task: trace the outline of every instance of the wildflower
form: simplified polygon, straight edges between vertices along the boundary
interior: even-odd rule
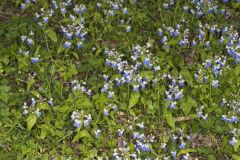
[[[27,38],[27,37],[23,35],[22,37],[21,35],[21,39],[23,43]]]
[[[42,116],[41,115],[41,113],[39,109],[37,108],[35,112],[38,117]]]
[[[25,3],[21,3],[21,9],[24,10],[26,9],[26,4]]]
[[[232,123],[237,123],[238,122],[238,118],[236,116],[232,116],[230,120]]]
[[[61,8],[61,12],[62,14],[66,14],[67,12],[66,8]]]
[[[212,81],[212,85],[214,88],[218,88],[219,84],[219,81],[218,80],[214,80]]]
[[[177,102],[174,101],[170,103],[170,108],[175,109],[176,107]]]
[[[142,123],[139,123],[136,125],[142,129],[144,129],[144,126],[143,121]]]
[[[189,153],[185,153],[187,154],[183,155],[182,160],[188,160],[189,158]]]
[[[180,149],[185,149],[186,147],[186,143],[182,142],[181,143],[179,146]]]
[[[118,136],[121,137],[123,135],[124,131],[125,130],[122,130],[118,129]]]
[[[163,3],[163,6],[165,10],[168,10],[169,8],[169,4],[167,3]]]
[[[101,130],[99,129],[94,132],[95,134],[96,139],[98,139],[101,132]]]
[[[32,63],[38,63],[40,61],[39,57],[32,57],[31,60]]]
[[[234,137],[231,138],[233,139],[229,141],[229,144],[234,147],[236,144],[237,142],[238,144],[238,140]]]
[[[48,23],[49,22],[49,18],[47,17],[43,17],[43,23]]]
[[[191,42],[191,46],[196,46],[196,44],[197,44],[195,40],[194,40]]]
[[[50,100],[48,102],[50,106],[53,106],[54,105],[53,98],[50,98]]]
[[[109,90],[107,98],[108,97],[110,99],[112,99],[114,95],[114,92],[110,92]]]
[[[78,42],[77,44],[77,48],[80,49],[82,48],[82,42]]]
[[[123,14],[127,14],[128,12],[127,8],[124,8],[122,11]]]
[[[133,92],[135,92],[139,91],[139,85],[133,85]]]
[[[158,30],[158,35],[161,36],[163,35],[163,32],[161,28],[159,29]]]
[[[177,157],[177,152],[175,151],[171,151],[171,157],[174,159],[178,158]]]
[[[130,32],[131,30],[131,26],[127,26],[126,28],[126,32]]]
[[[66,49],[70,49],[71,45],[72,44],[68,41],[67,40],[64,44],[64,46]]]
[[[81,121],[80,120],[76,120],[74,121],[74,125],[76,128],[80,128],[81,126]]]
[[[104,109],[103,112],[104,115],[107,116],[109,115],[109,113],[107,109]]]
[[[210,42],[208,40],[205,44],[206,48],[209,48],[210,46]]]

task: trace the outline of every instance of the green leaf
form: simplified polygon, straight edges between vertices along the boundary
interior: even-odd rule
[[[216,160],[216,157],[215,156],[211,154],[212,155],[208,155],[208,160]]]
[[[187,148],[189,149],[184,149],[178,152],[177,156],[178,154],[178,156],[181,155],[192,152],[197,152],[195,151],[197,150],[193,149]]]
[[[85,137],[91,139],[91,136],[87,130],[82,130],[84,131],[80,131],[75,135],[73,140],[72,141],[73,143],[79,140],[80,138]]]
[[[149,82],[153,79],[154,75],[154,72],[150,71],[143,71],[139,73],[143,76],[143,77],[147,79],[147,82]]]
[[[170,127],[175,128],[175,118],[173,117],[171,112],[170,112],[166,109],[164,109],[163,112],[163,116],[167,123]]]
[[[190,97],[188,97],[187,102],[182,103],[180,106],[185,115],[186,115],[191,111],[192,107],[196,107],[195,108],[197,107],[197,102],[193,99]]]
[[[30,131],[31,131],[32,127],[35,125],[37,118],[35,115],[30,115],[27,119],[27,130]]]
[[[0,92],[0,100],[1,100],[5,103],[7,104],[10,98],[9,94],[5,92]]]
[[[191,73],[186,69],[182,69],[180,72],[180,73],[189,85],[191,85],[193,80]]]
[[[47,110],[51,110],[51,108],[48,103],[44,102],[42,103],[38,103],[36,107],[40,109]]]
[[[234,74],[235,72],[235,74],[237,77],[240,73],[240,65],[238,65],[235,69]]]
[[[237,140],[239,141],[235,144],[234,149],[234,150],[236,153],[240,145],[240,140]]]
[[[35,82],[34,78],[33,80],[32,78],[27,84],[27,93],[29,91]]]
[[[129,102],[129,108],[133,107],[138,101],[140,96],[140,92],[132,92],[131,95]]]
[[[46,30],[45,32],[50,39],[54,42],[56,43],[57,41],[57,36],[55,32],[51,29]]]
[[[234,160],[240,160],[240,156],[236,154],[233,154],[232,157]]]
[[[47,125],[43,125],[42,127],[41,125],[41,129],[40,138],[43,139],[47,136],[48,132]]]
[[[8,86],[0,86],[0,92],[9,92],[10,91],[10,87]]]
[[[57,111],[62,113],[70,111],[70,107],[66,105],[61,107],[59,106],[57,106],[52,109],[55,111]]]

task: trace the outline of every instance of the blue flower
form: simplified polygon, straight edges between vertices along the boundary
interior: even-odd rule
[[[135,92],[139,91],[139,85],[133,85],[133,92]]]
[[[230,121],[233,123],[237,123],[238,122],[238,118],[236,116],[232,116]]]
[[[67,12],[66,8],[61,8],[61,12],[62,14],[66,14]]]
[[[37,63],[41,60],[37,57],[32,57],[31,60],[32,63]]]
[[[170,104],[170,108],[175,109],[176,107],[177,102],[173,101],[175,102],[171,102]]]
[[[169,4],[165,3],[164,2],[163,7],[166,11],[167,10],[169,9]]]
[[[128,12],[127,8],[124,8],[122,11],[123,14],[127,14]]]
[[[211,64],[211,60],[206,60],[206,62],[204,64],[205,68],[210,68],[212,63]]]
[[[164,44],[168,43],[165,41],[167,41],[167,37],[165,35],[161,40],[162,43]]]
[[[179,146],[180,149],[185,149],[186,147],[186,143],[182,142],[181,143]]]
[[[26,4],[25,3],[21,3],[21,9],[24,10],[26,9]]]
[[[139,132],[134,132],[133,135],[134,140],[135,139],[139,139]]]
[[[48,23],[49,22],[49,18],[47,17],[43,17],[43,21],[44,23]]]
[[[84,120],[84,126],[88,126],[90,122],[89,120]]]
[[[150,66],[151,62],[149,58],[145,58],[144,63],[144,65],[149,66]]]
[[[76,120],[74,121],[74,125],[76,128],[80,128],[81,124],[81,121],[80,120]]]
[[[208,40],[205,44],[206,48],[209,48],[210,46],[210,42]]]
[[[161,36],[163,35],[163,33],[162,29],[158,29],[158,35]]]
[[[27,38],[27,37],[23,35],[22,37],[21,35],[21,39],[23,43]]]
[[[226,121],[224,122],[229,122],[229,119],[225,116],[227,115],[222,115],[221,118],[221,120]]]
[[[196,44],[197,44],[195,40],[194,40],[191,42],[191,46],[196,46]]]
[[[179,86],[181,87],[185,86],[185,80],[181,79],[180,81],[179,79]]]
[[[101,130],[99,129],[94,132],[95,134],[96,139],[98,139],[101,132]]]
[[[78,42],[77,44],[77,48],[80,49],[82,48],[82,42]]]
[[[103,112],[104,115],[107,116],[109,115],[109,113],[107,109],[104,109]]]
[[[39,109],[37,107],[36,111],[35,111],[37,116],[40,117],[42,113],[41,113]]]
[[[126,32],[130,32],[131,30],[131,26],[127,26],[126,28]]]
[[[238,140],[234,137],[231,138],[233,139],[229,141],[229,144],[234,147],[236,144],[237,142],[238,144]]]
[[[29,38],[28,37],[27,42],[28,45],[32,45],[33,44],[33,40]]]
[[[171,151],[171,157],[174,159],[178,158],[177,157],[177,152],[175,151]]]
[[[68,41],[67,40],[64,44],[64,46],[66,49],[70,49],[71,47],[71,43]]]
[[[221,36],[219,41],[222,45],[224,41],[224,38],[225,37]]]
[[[123,135],[124,131],[125,130],[122,130],[118,129],[118,136],[121,137]]]
[[[70,33],[66,33],[65,36],[66,34],[66,39],[69,40],[73,39],[72,38],[72,35],[74,34]]]
[[[212,85],[214,88],[218,88],[219,84],[219,81],[218,80],[214,80],[212,81]]]

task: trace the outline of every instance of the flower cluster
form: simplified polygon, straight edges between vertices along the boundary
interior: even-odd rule
[[[76,43],[76,48],[80,49],[82,46],[83,41],[85,41],[85,36],[87,33],[84,28],[84,20],[82,17],[80,25],[79,23],[78,25],[78,20],[76,20],[76,17],[73,17],[73,23],[66,26],[67,27],[61,26],[61,30],[64,35],[66,39],[65,43],[64,41],[64,46],[67,50],[68,49],[72,48],[72,43]]]
[[[144,132],[145,127],[143,123],[138,123],[134,124],[129,122],[129,124],[128,129],[124,130],[125,129],[118,129],[118,137],[120,141],[119,147],[116,149],[114,149],[114,153],[112,154],[113,158],[120,159],[125,159],[126,157],[130,157],[133,159],[138,159],[138,155],[140,158],[140,154],[143,152],[148,153],[152,150],[151,149],[150,147],[152,143],[156,142],[154,136],[150,134],[148,135],[147,136]],[[135,118],[134,121],[138,119],[136,118]],[[126,135],[125,133],[126,130]]]
[[[215,15],[219,15],[219,14],[227,18],[232,15],[228,12],[227,7],[226,5],[219,5],[219,3],[214,1],[209,1],[205,2],[202,0],[191,0],[190,3],[183,6],[183,11],[188,14],[197,18],[202,18],[207,16],[211,14]],[[225,4],[229,1],[227,0],[223,0],[223,3]]]
[[[143,70],[147,71],[153,71],[153,73],[156,73],[156,76],[159,76],[160,66],[155,63],[157,59],[153,57],[149,50],[149,49],[151,45],[149,41],[144,48],[138,45],[134,47],[131,51],[131,61],[125,60],[125,58],[124,54],[120,54],[118,51],[114,50],[115,49],[111,50],[105,49],[105,53],[108,57],[106,60],[106,65],[114,70],[117,70],[118,76],[112,80],[108,80],[110,77],[110,75],[104,75],[104,78],[105,82],[102,89],[100,90],[103,92],[107,92],[109,93],[109,97],[112,97],[113,93],[108,91],[113,87],[114,81],[117,87],[125,85],[123,84],[128,84],[132,85],[132,92],[136,92],[140,90],[144,90],[149,82],[149,77],[142,72]],[[153,78],[155,77],[151,77],[151,79]]]
[[[232,138],[229,142],[230,145],[234,147],[238,142],[237,138],[239,138],[240,136],[240,129],[238,129],[234,128],[234,129],[230,131],[230,133],[232,136]]]
[[[26,115],[30,113],[30,114],[34,113],[39,117],[40,117],[42,113],[40,112],[39,108],[37,108],[35,107],[37,102],[33,97],[31,100],[31,104],[29,105],[27,105],[26,101],[22,107],[24,116],[25,115]]]
[[[221,120],[225,121],[223,122],[232,123],[237,123],[239,122],[239,118],[238,118],[240,114],[240,102],[235,100],[232,100],[228,102],[224,98],[221,104],[223,107],[227,109],[228,113],[228,115],[225,115],[225,114],[221,116]]]
[[[31,3],[35,3],[39,0],[25,0],[25,2],[23,3],[21,3],[21,9],[24,10],[29,6],[30,6]]]
[[[202,106],[198,108],[197,111],[197,116],[202,119],[205,120],[208,118],[208,114],[204,114],[204,110],[205,106]]]
[[[165,92],[166,98],[166,100],[170,101],[170,103],[169,107],[173,109],[175,109],[177,104],[177,101],[183,98],[183,91],[182,86],[183,88],[185,84],[185,80],[184,80],[181,75],[178,77],[176,78],[172,77],[169,73],[168,75],[164,74],[163,77],[164,78],[171,82],[170,83],[168,86],[168,88]]]
[[[87,88],[86,83],[87,82],[78,82],[77,80],[73,80],[72,82],[71,80],[71,89],[72,87],[73,91],[77,91],[80,90],[84,93],[85,93],[90,96],[92,96],[93,95],[92,90]]]
[[[24,35],[21,36],[21,47],[18,51],[18,53],[23,55],[27,57],[30,57],[28,56],[36,52],[37,50],[35,48],[35,44],[33,39],[34,37],[34,32],[31,31],[28,36]],[[34,63],[38,63],[40,60],[40,55],[33,55],[30,59],[31,62]]]
[[[109,103],[111,104],[106,104],[104,108],[103,113],[105,116],[108,116],[111,109],[112,110],[115,112],[119,111],[118,110],[118,108],[116,104]]]
[[[71,117],[71,119],[73,122],[74,127],[79,128],[81,128],[83,126],[85,127],[89,125],[92,120],[92,118],[91,114],[85,114],[85,113],[82,109],[81,111],[75,110],[77,111],[73,111]]]
[[[171,156],[172,159],[177,159],[177,155],[178,151],[185,150],[183,149],[189,148],[192,142],[192,137],[184,133],[184,131],[182,129],[178,128],[178,129],[175,133],[174,132],[171,136],[169,143],[175,144],[173,145],[175,146],[170,152],[170,156],[164,155],[166,156],[162,157],[167,160],[168,158],[169,160]],[[184,160],[188,160],[190,157],[191,156],[187,153],[188,154],[184,154],[181,159]],[[162,148],[166,153],[167,149],[166,151],[167,144],[166,143],[162,143],[161,148],[162,146]],[[169,155],[169,153],[167,154]]]

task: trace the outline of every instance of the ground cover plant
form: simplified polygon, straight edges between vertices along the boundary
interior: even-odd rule
[[[79,0],[1,0],[0,5],[0,135],[0,159],[35,159],[43,160],[108,159],[150,159],[169,160],[173,159],[188,160],[196,159],[223,160],[227,159],[240,160],[240,61],[240,37],[239,32],[240,0]]]

